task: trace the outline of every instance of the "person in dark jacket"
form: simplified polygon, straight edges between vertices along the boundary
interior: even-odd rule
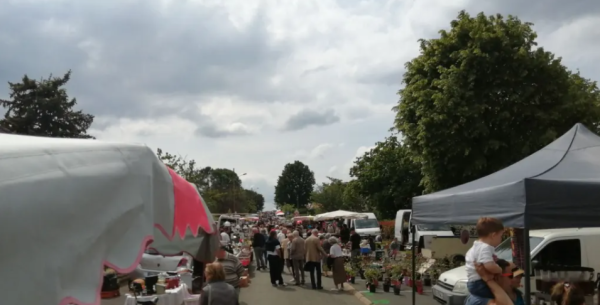
[[[257,270],[261,270],[261,267],[264,271],[266,268],[265,257],[264,253],[265,243],[266,242],[263,234],[254,229],[253,231],[252,246],[254,250],[254,257],[256,261],[257,265]]]
[[[277,234],[274,230],[270,232],[269,238],[266,242],[266,247],[265,247],[269,264],[270,276],[271,283],[274,287],[281,286],[285,286],[282,276],[282,270],[283,268],[281,250],[281,244],[277,238]]]
[[[342,228],[340,231],[340,238],[343,245],[347,244],[349,242],[350,238],[350,230],[349,230],[347,225],[343,223]]]

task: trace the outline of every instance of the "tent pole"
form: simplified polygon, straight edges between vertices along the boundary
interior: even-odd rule
[[[531,275],[531,257],[530,245],[529,230],[527,226],[527,222],[525,220],[524,231],[523,229],[524,246],[523,244],[524,258],[525,256],[523,270],[525,271],[525,275],[524,279],[525,281],[524,285],[525,305],[531,305],[531,286],[530,288],[531,283],[530,279]]]
[[[412,305],[416,305],[416,247],[417,243],[415,241],[415,226],[411,224],[412,244],[412,273],[411,271],[412,277]]]

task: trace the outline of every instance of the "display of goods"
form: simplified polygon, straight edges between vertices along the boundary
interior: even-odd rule
[[[564,282],[568,282],[573,284],[583,290],[586,295],[590,295],[594,293],[595,288],[594,273],[594,269],[592,268],[576,266],[562,266],[555,265],[551,266],[536,266],[534,270],[536,277],[536,290],[546,293],[550,293],[552,289],[557,283]]]

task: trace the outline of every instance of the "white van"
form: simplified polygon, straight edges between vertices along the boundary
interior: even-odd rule
[[[395,218],[394,237],[398,239],[403,249],[405,246],[408,250],[412,244],[412,234],[410,226],[412,210],[398,210]],[[445,225],[416,225],[415,239],[420,242],[418,246],[420,249],[424,248],[424,236],[450,237],[454,237],[454,234],[449,226]]]
[[[600,257],[598,253],[600,249],[600,228],[565,229],[530,230],[530,245],[532,261],[544,265],[559,265],[585,267],[590,267],[597,271],[600,270]],[[437,283],[433,287],[432,292],[434,299],[443,304],[456,305],[462,305],[468,294],[466,266],[462,266],[442,273],[439,277]],[[500,259],[512,261],[511,239],[507,239],[496,248],[496,256]],[[535,279],[537,274],[531,269],[531,291],[535,293]]]
[[[346,220],[346,224],[347,224],[349,228],[354,228],[356,232],[362,237],[366,237],[370,235],[370,236],[375,237],[381,234],[380,225],[374,213],[362,213],[369,217],[365,219],[352,219]]]

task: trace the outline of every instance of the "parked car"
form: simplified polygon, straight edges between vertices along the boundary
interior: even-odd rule
[[[560,266],[587,267],[600,271],[600,258],[597,254],[600,249],[600,228],[568,228],[564,229],[530,230],[529,235],[532,262],[534,266],[538,264],[545,266]],[[432,287],[433,298],[443,305],[462,305],[468,296],[466,267],[462,266],[445,272],[440,275],[436,285]],[[512,253],[511,240],[507,239],[496,248],[496,257],[512,262]],[[536,274],[536,270],[532,267],[530,280],[532,293],[536,291],[536,279],[540,279],[540,274]]]
[[[191,270],[192,268],[193,259],[186,254],[179,256],[165,256],[161,255],[155,251],[151,250],[147,250],[144,254],[140,263],[140,269],[147,271],[170,272],[172,273],[177,271],[178,268],[186,268]]]

